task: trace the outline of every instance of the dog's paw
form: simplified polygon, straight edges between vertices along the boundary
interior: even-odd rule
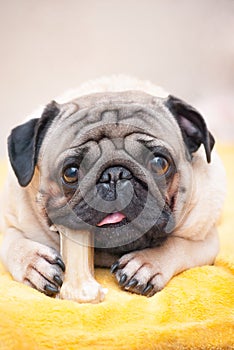
[[[22,282],[44,293],[49,296],[54,296],[59,293],[61,287],[63,283],[63,279],[65,270],[65,266],[63,262],[61,257],[55,249],[36,243],[34,243],[30,252],[27,253],[22,262],[24,266],[22,277]]]
[[[166,270],[164,271],[163,267],[159,259],[157,259],[157,254],[155,249],[145,249],[145,250],[133,252],[125,255],[112,265],[111,272],[114,273],[117,280],[119,284],[123,289],[139,294],[144,295],[149,297],[154,295],[157,292],[163,289],[166,284],[172,276]]]

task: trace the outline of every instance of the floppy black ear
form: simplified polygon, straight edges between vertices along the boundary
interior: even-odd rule
[[[59,113],[59,108],[57,103],[53,101],[46,107],[41,117],[42,118],[33,119],[25,123],[14,128],[8,138],[8,152],[11,164],[19,183],[22,187],[26,187],[30,182],[33,176],[38,155],[42,141],[48,129],[56,115]]]
[[[214,146],[215,142],[214,138],[208,130],[205,122],[203,118],[199,112],[194,108],[185,102],[171,95],[169,95],[166,102],[166,105],[177,121],[180,127],[184,141],[190,153],[191,154],[197,151],[201,144],[203,144],[205,149],[207,161],[209,164],[211,160],[211,152]]]

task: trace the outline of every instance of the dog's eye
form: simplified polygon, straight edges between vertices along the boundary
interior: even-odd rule
[[[78,182],[78,168],[74,166],[69,166],[71,167],[67,167],[63,172],[63,179],[66,183],[70,184],[74,184]]]
[[[149,160],[148,165],[148,169],[154,173],[159,176],[161,176],[166,174],[169,168],[169,163],[167,159],[161,156],[155,156],[155,157]]]

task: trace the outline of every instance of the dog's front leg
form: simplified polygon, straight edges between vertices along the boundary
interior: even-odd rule
[[[219,249],[218,236],[215,228],[213,228],[211,232],[207,235],[205,240],[199,241],[190,240],[179,237],[171,236],[162,246],[153,248],[145,249],[141,251],[136,251],[125,255],[112,265],[111,271],[116,274],[115,275],[118,282],[124,289],[139,294],[150,296],[163,289],[169,280],[175,275],[183,271],[193,267],[205,265],[213,263]]]
[[[8,228],[8,229],[2,243],[0,252],[2,260],[8,270],[16,281],[22,282],[50,296],[56,295],[58,293],[63,282],[63,277],[65,269],[65,266],[59,254],[55,249],[34,241],[24,238],[22,232],[21,232],[14,228]]]

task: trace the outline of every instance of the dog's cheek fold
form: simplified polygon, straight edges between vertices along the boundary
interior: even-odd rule
[[[179,173],[175,173],[172,177],[167,189],[166,201],[168,205],[173,212],[174,208],[174,207],[177,195],[179,189],[180,177]]]

